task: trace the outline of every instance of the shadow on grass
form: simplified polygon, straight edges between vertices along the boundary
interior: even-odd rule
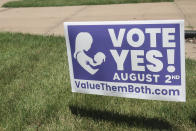
[[[196,126],[196,114],[195,114],[193,115],[192,115],[190,119],[191,119],[191,120]]]
[[[135,116],[125,115],[117,113],[110,112],[108,111],[104,111],[92,109],[87,109],[85,108],[72,105],[69,106],[69,107],[72,113],[73,114],[77,116],[85,117],[90,118],[96,121],[97,120],[102,120],[115,123],[116,124],[125,124],[130,127],[146,128],[151,129],[172,129],[172,127],[169,122],[165,121],[167,120],[163,120],[160,118],[148,118],[141,116]]]

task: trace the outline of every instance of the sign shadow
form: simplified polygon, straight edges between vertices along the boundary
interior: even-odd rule
[[[192,122],[196,125],[196,114],[195,114],[190,117],[190,118]]]
[[[106,111],[94,109],[89,109],[84,107],[80,107],[75,105],[70,105],[69,107],[72,113],[72,114],[77,116],[90,118],[96,121],[99,120],[103,120],[109,122],[111,122],[118,125],[119,124],[125,124],[130,127],[144,128],[148,129],[171,130],[174,128],[170,123],[162,118],[147,118],[143,116],[138,116],[122,114],[117,113],[109,111]]]

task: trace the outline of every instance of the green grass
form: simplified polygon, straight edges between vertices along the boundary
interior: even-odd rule
[[[21,0],[19,1],[12,1],[7,3],[2,6],[5,7],[38,7],[55,6],[64,6],[81,5],[96,5],[111,4],[115,4],[130,3],[134,3],[151,2],[172,2],[175,0]]]
[[[78,130],[129,130],[183,130],[196,130],[196,62],[187,58],[186,63],[187,103],[143,100],[131,99],[103,96],[79,94],[77,93],[71,93],[68,65],[67,61],[65,41],[63,37],[45,36],[41,36],[13,33],[0,33],[0,130],[61,130],[73,131]]]

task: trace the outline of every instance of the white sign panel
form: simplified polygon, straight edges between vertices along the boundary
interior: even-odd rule
[[[184,41],[184,20],[164,20],[162,21],[129,21],[97,22],[65,22],[64,25],[70,73],[72,91],[81,93],[114,96],[155,100],[178,101],[186,101],[185,88],[185,64]]]

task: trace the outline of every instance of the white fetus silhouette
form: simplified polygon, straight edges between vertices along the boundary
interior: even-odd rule
[[[89,33],[85,32],[82,32],[78,34],[76,38],[75,44],[75,48],[74,57],[83,68],[88,72],[93,75],[94,74],[100,69],[93,69],[96,68],[96,66],[101,65],[104,61],[105,63],[105,55],[101,52],[96,53],[94,57],[94,60],[85,53],[85,51],[88,51],[91,47],[93,42],[93,38],[92,37]],[[93,66],[94,68],[92,68]]]

